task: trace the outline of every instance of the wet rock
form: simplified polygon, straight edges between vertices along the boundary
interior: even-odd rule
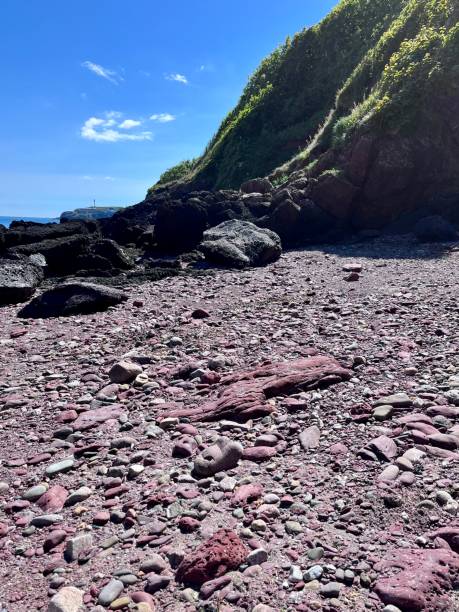
[[[199,587],[206,582],[222,576],[229,571],[236,570],[246,559],[248,554],[248,550],[236,534],[229,530],[219,530],[212,537],[183,559],[176,572],[176,580],[190,586]]]

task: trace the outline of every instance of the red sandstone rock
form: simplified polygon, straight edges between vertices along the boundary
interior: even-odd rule
[[[375,566],[375,570],[390,574],[389,576],[377,579],[374,590],[384,604],[393,604],[405,612],[417,612],[442,609],[438,601],[439,595],[446,590],[451,589],[459,574],[459,554],[443,549],[426,550],[414,549],[394,550]]]
[[[177,569],[176,576],[176,581],[189,585],[199,587],[206,582],[222,576],[226,573],[237,569],[245,560],[248,554],[248,550],[237,535],[232,531],[222,529],[214,534],[211,538],[204,543],[193,552],[185,557]]]
[[[66,500],[68,496],[68,491],[63,487],[59,485],[55,485],[47,491],[38,499],[37,504],[43,511],[48,512],[57,512],[61,510],[64,506]]]
[[[231,504],[234,506],[240,505],[244,505],[253,501],[260,498],[263,494],[263,488],[260,484],[256,483],[250,484],[242,485],[234,492],[231,498]]]
[[[74,422],[73,425],[74,429],[83,431],[91,428],[110,419],[116,419],[123,413],[123,407],[119,404],[114,404],[108,406],[99,408],[82,413]]]
[[[292,361],[266,365],[244,372],[223,378],[221,382],[222,389],[217,399],[209,401],[197,408],[173,410],[163,414],[161,418],[172,417],[188,417],[193,421],[211,421],[226,418],[246,420],[255,416],[265,415],[272,412],[273,407],[265,402],[270,398],[326,386],[347,380],[351,377],[351,372],[343,367],[333,358],[326,356],[313,356]]]

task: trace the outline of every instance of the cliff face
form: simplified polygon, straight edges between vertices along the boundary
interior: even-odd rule
[[[253,177],[270,175],[275,185],[288,184],[301,176],[309,179],[312,199],[326,211],[359,227],[380,227],[439,193],[459,193],[459,24],[459,0],[342,0],[323,23],[299,33],[264,60],[249,82],[237,106],[225,119],[201,158],[185,163],[165,174],[163,182],[179,178],[191,188],[209,189],[239,187],[242,181]]]

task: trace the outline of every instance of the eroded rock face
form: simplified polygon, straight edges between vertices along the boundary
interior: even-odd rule
[[[87,314],[102,311],[126,301],[128,296],[120,291],[110,287],[88,283],[69,283],[59,285],[45,292],[36,298],[21,310],[17,316],[24,318],[43,318]]]
[[[237,268],[260,266],[276,261],[280,257],[282,250],[279,236],[270,230],[260,228],[249,222],[234,220],[223,223],[205,232],[199,248],[210,263]]]
[[[247,420],[252,417],[269,414],[272,410],[272,406],[266,402],[269,398],[279,395],[287,395],[297,392],[326,386],[347,380],[351,377],[351,372],[340,365],[335,359],[325,356],[314,356],[296,360],[263,366],[244,372],[223,378],[220,384],[220,393],[216,399],[206,402],[197,408],[173,410],[162,416],[187,417],[194,421],[211,421],[226,418],[240,420]]]
[[[204,543],[193,552],[185,557],[178,567],[176,574],[176,580],[190,586],[199,587],[204,583],[208,581],[219,577],[230,571],[236,570],[246,559],[249,552],[238,536],[232,531],[222,529],[214,534],[211,538]]]
[[[376,571],[390,573],[388,577],[379,578],[375,584],[374,591],[384,604],[395,605],[405,612],[421,612],[425,610],[448,610],[448,603],[440,597],[441,593],[452,588],[459,575],[459,556],[450,550],[442,549],[424,550],[414,549],[404,550],[394,550],[387,555],[385,559],[375,566]]]
[[[11,259],[0,259],[0,305],[5,304],[13,304],[23,302],[30,298],[44,277],[42,268],[26,258],[21,258],[17,260]]]

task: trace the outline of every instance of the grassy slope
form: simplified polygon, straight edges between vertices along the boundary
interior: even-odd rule
[[[337,151],[343,148],[360,133],[414,135],[428,125],[428,130],[432,131],[432,123],[439,119],[433,100],[457,86],[459,71],[459,0],[409,0],[400,14],[391,24],[375,46],[368,52],[353,72],[337,95],[335,107],[323,127],[316,135],[313,142],[297,156],[278,170],[278,174],[287,174],[313,160],[319,154],[331,149]]]
[[[296,154],[314,135],[333,108],[337,92],[365,55],[376,43],[398,14],[407,0],[341,0],[337,6],[319,25],[302,31],[286,42],[265,59],[250,79],[237,106],[226,117],[201,158],[190,164],[181,164],[167,172],[159,179],[162,183],[185,176],[205,188],[219,188],[238,187],[243,181],[256,176],[264,176]]]
[[[379,135],[418,135],[420,140],[430,137],[443,118],[435,102],[457,90],[459,75],[459,0],[342,0],[323,22],[298,34],[265,59],[250,80],[237,106],[225,119],[201,158],[171,171],[164,178],[184,178],[195,186],[205,188],[236,188],[246,179],[270,174],[280,182],[296,169],[310,167],[312,176],[319,174],[313,170],[316,159],[328,153],[329,165],[317,164],[318,171],[341,172],[339,155],[362,134]]]

